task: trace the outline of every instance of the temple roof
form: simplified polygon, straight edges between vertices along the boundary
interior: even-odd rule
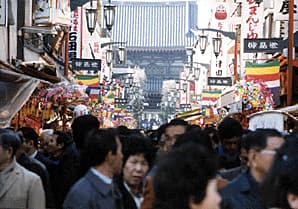
[[[112,40],[119,42],[127,42],[126,47],[131,50],[142,50],[145,48],[155,50],[174,50],[181,49],[185,50],[185,46],[192,46],[196,38],[192,32],[190,32],[190,28],[194,28],[197,24],[197,6],[195,1],[178,1],[156,2],[117,1],[112,0],[112,3],[116,5],[115,23],[112,29]]]

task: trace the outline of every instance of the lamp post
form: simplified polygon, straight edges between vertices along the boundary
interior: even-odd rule
[[[197,31],[202,31],[203,34],[202,35],[198,35],[199,37],[200,49],[202,54],[204,54],[205,51],[207,46],[207,37],[208,36],[204,35],[204,31],[208,31],[215,32],[217,33],[217,37],[215,38],[213,38],[213,44],[214,50],[213,50],[216,57],[220,54],[219,53],[221,46],[221,40],[218,36],[218,33],[219,33],[226,37],[230,38],[230,39],[235,41],[234,48],[234,85],[239,79],[239,77],[237,69],[237,61],[238,47],[237,32],[233,32],[225,31],[220,30],[211,28],[197,28],[196,30],[192,30],[196,35]]]
[[[96,27],[97,15],[97,8],[93,8],[93,0],[90,0],[90,8],[85,9],[86,13],[87,27],[90,34],[91,34],[91,36],[94,31]]]
[[[125,63],[126,55],[126,51],[124,46],[122,46],[122,44],[126,44],[126,42],[106,42],[108,43],[103,43],[100,45],[102,49],[103,48],[107,46],[109,46],[109,47],[106,51],[106,61],[108,65],[111,65],[113,58],[113,50],[111,46],[117,44],[121,44],[121,45],[118,50],[119,60],[119,61],[121,64]]]

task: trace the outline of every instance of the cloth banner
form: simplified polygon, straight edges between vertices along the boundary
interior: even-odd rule
[[[75,78],[78,84],[83,85],[85,85],[91,87],[95,87],[99,86],[99,77],[97,75],[93,76],[89,75],[76,75]]]
[[[219,97],[221,93],[221,90],[203,90],[202,93],[202,106],[207,106],[214,105],[214,104],[217,100]]]
[[[280,76],[279,72],[280,68],[280,62],[276,60],[265,63],[256,63],[246,62],[246,71],[245,80],[248,81],[253,81],[251,80],[258,81],[263,81],[267,86],[269,88],[273,95],[273,99],[275,103],[275,105],[280,105],[280,95],[279,90],[280,92]]]

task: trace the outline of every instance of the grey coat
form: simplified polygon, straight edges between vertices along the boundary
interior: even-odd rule
[[[0,173],[0,208],[12,208],[45,209],[45,195],[44,191],[40,177],[33,173],[29,171],[20,165],[13,159],[13,162],[2,171]]]
[[[122,198],[119,192],[116,198],[112,190],[111,185],[107,184],[103,181],[90,170],[71,188],[71,189],[67,195],[65,200],[63,204],[63,209],[119,209],[123,208],[122,203]]]

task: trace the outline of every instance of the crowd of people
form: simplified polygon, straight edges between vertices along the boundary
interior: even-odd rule
[[[49,129],[45,129],[39,135],[32,127],[22,127],[16,130],[12,128],[0,128],[0,209],[42,209],[46,208],[69,209],[268,209],[272,208],[289,209],[298,209],[298,133],[285,134],[273,129],[244,130],[238,120],[230,117],[224,118],[217,127],[210,127],[202,128],[196,125],[191,125],[181,119],[174,119],[168,123],[162,125],[155,131],[145,132],[138,130],[133,130],[123,126],[115,128],[99,128],[99,121],[93,115],[83,115],[75,118],[69,132]]]

